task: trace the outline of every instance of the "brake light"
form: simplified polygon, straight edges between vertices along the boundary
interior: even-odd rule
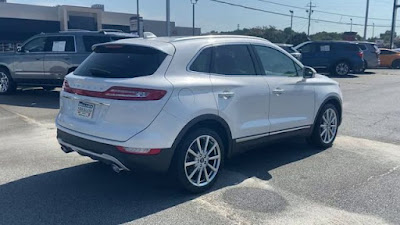
[[[157,149],[139,148],[131,148],[119,146],[116,147],[120,152],[129,154],[146,155],[156,155],[160,153],[161,151],[161,149]]]
[[[359,57],[362,58],[364,57],[364,55],[363,51],[359,51],[361,52],[358,52]]]
[[[62,90],[69,93],[74,94],[85,96],[101,98],[119,100],[135,100],[139,101],[160,100],[168,93],[164,90],[146,89],[141,88],[119,87],[118,86],[112,87],[105,91],[101,92],[86,90],[81,89],[71,88],[66,80],[64,80],[63,88]]]

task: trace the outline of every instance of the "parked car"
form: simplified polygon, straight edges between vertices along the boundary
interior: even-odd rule
[[[302,60],[301,60],[304,65],[310,66],[316,69],[324,69],[329,71],[332,75],[336,75],[343,76],[348,75],[351,71],[355,72],[363,70],[364,66],[363,52],[360,48],[356,43],[341,41],[321,41],[313,42],[309,41],[296,46],[297,50],[302,53]]]
[[[288,44],[278,44],[280,43],[276,44],[277,45],[289,53],[296,58],[296,59],[301,60],[301,53],[296,50],[293,46],[294,45]]]
[[[363,72],[366,70],[364,69],[369,69],[376,68],[380,66],[380,60],[379,56],[380,52],[379,48],[377,47],[375,43],[371,42],[357,42],[357,43],[363,52],[364,54],[364,67],[361,72]]]
[[[99,32],[79,31],[69,31],[65,32],[46,34],[40,34],[33,37],[28,40],[14,53],[8,53],[0,54],[0,94],[5,94],[13,92],[19,86],[37,86],[46,89],[52,89],[62,85],[65,76],[77,68],[79,64],[83,62],[89,55],[92,51],[92,45],[121,39],[137,37],[134,35],[124,33],[103,31]]]
[[[388,67],[396,69],[400,69],[400,52],[397,52],[393,50],[387,49],[380,49],[380,65],[383,67]]]
[[[160,172],[170,171],[177,176],[183,187],[192,192],[201,192],[211,187],[215,182],[226,159],[258,144],[287,137],[303,136],[316,146],[323,148],[330,147],[334,141],[342,119],[342,96],[338,83],[325,76],[315,74],[315,70],[303,66],[289,54],[270,42],[260,38],[243,36],[202,36],[198,37],[176,38],[128,39],[110,43],[96,45],[93,53],[72,73],[66,77],[60,96],[61,106],[56,121],[59,142],[66,153],[74,151],[82,155],[111,164],[115,171],[128,170],[149,169]]]

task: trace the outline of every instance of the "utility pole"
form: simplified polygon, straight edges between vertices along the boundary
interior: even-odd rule
[[[366,40],[367,32],[368,23],[369,7],[369,0],[367,0],[366,11],[365,21],[364,30],[364,37],[363,35],[364,40]]]
[[[375,23],[373,23],[372,37],[373,39],[375,37],[374,33],[375,27]]]
[[[137,0],[137,32],[139,37],[141,36],[140,25],[139,9],[139,0]]]
[[[237,24],[237,30],[240,30],[240,24]]]
[[[170,20],[170,0],[166,0],[166,24],[167,22],[166,27],[166,32],[168,37],[172,36],[171,35]]]
[[[292,10],[290,10],[291,16],[291,22],[290,27],[293,32],[293,21],[294,11]]]
[[[309,9],[305,11],[308,13],[308,37],[310,34],[311,18],[311,16],[314,11],[313,12],[312,8],[316,7],[316,6],[312,4],[312,0],[310,0],[310,3],[306,6],[310,8]]]
[[[354,19],[350,18],[351,23],[351,27],[350,32],[354,31],[352,30],[353,24],[353,20]]]
[[[397,10],[400,6],[398,4],[398,0],[394,0],[393,13],[392,20],[391,35],[390,44],[390,48],[393,49],[394,47],[395,31],[397,15]]]
[[[198,0],[191,0],[191,2],[193,6],[193,26],[192,28],[193,32],[193,36],[195,36],[195,5],[197,4]]]

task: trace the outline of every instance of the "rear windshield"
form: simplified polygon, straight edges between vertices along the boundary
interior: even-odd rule
[[[132,78],[151,75],[155,73],[168,54],[166,54],[153,48],[135,46],[113,45],[109,45],[97,47],[93,53],[75,70],[74,74],[76,75],[93,77],[114,78]]]

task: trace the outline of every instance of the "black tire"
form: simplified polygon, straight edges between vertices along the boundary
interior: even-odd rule
[[[325,149],[331,147],[336,138],[337,132],[338,134],[339,122],[339,116],[337,108],[333,105],[331,104],[327,104],[322,107],[322,108],[319,114],[316,119],[313,130],[311,136],[307,139],[308,143],[309,143],[319,148]],[[329,135],[333,138],[323,140],[323,132],[324,128],[322,128],[324,120],[323,118],[324,114],[329,110],[329,112],[334,112],[336,117],[336,129],[333,135]],[[332,124],[334,123],[329,123]]]
[[[349,63],[345,61],[340,61],[334,65],[332,69],[332,73],[337,76],[347,76],[349,73],[351,69],[351,67]]]
[[[394,69],[400,69],[400,60],[395,60],[394,62],[393,60],[391,67]]]
[[[219,175],[223,165],[224,161],[224,145],[222,140],[218,134],[214,131],[210,129],[206,128],[199,128],[194,130],[189,133],[184,137],[176,150],[173,165],[173,173],[177,178],[181,186],[186,190],[192,193],[200,193],[205,191],[209,189],[213,186],[217,179]],[[205,136],[213,137],[212,141],[210,137],[208,146],[214,145],[213,141],[215,140],[219,147],[220,159],[218,165],[217,172],[213,172],[210,167],[204,165],[209,162],[208,159],[216,156],[218,154],[210,154],[211,157],[207,157],[207,163],[205,159],[201,162],[199,161],[202,159],[196,160],[193,154],[189,154],[189,146],[196,153],[198,153],[197,145],[192,144],[197,144],[196,139]],[[194,185],[189,177],[193,172],[194,174],[191,178],[199,177],[199,173],[198,171],[202,171],[202,175],[200,175],[201,181],[207,181],[204,172],[204,166],[207,172],[209,171],[211,176],[209,177],[210,181],[202,186],[198,186]],[[192,166],[185,167],[185,162],[192,162],[197,161],[199,162]],[[203,168],[199,169],[198,165],[202,165],[200,164],[204,163]],[[205,146],[205,141],[202,144],[201,147]],[[213,151],[217,152],[217,148]],[[193,156],[193,159],[188,159]],[[197,170],[197,172],[192,171]],[[216,161],[211,162],[215,163]]]
[[[0,95],[4,95],[14,93],[16,89],[16,85],[9,73],[6,69],[0,68]]]

